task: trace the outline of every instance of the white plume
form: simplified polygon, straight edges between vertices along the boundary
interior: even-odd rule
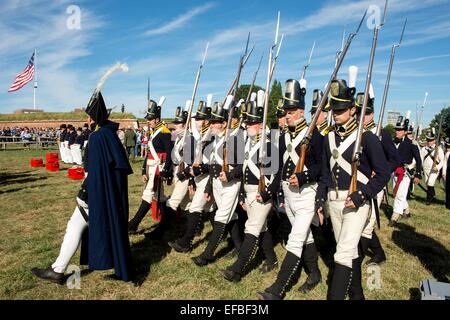
[[[265,95],[265,91],[263,90],[259,90],[257,94],[257,106],[259,107],[263,107],[264,105]]]
[[[374,90],[372,84],[373,83],[370,83],[369,92],[369,98],[373,99],[374,98],[375,98]]]
[[[306,90],[307,81],[305,79],[301,79],[299,82],[300,84],[300,88],[305,88]]]
[[[352,88],[356,87],[356,83],[358,72],[358,67],[356,66],[350,66],[349,69],[349,81],[348,85],[351,89]]]
[[[236,107],[238,107],[239,108],[241,104],[245,101],[244,99],[240,99],[236,105]]]
[[[257,93],[253,92],[252,92],[250,97],[250,101],[252,101],[252,102],[256,101],[257,95]]]
[[[406,118],[404,119],[410,119],[411,112],[409,109],[406,114]]]
[[[234,96],[232,95],[228,95],[225,102],[223,109],[229,110],[227,109],[229,109],[234,98]]]
[[[189,98],[187,101],[186,99],[185,107],[185,111],[188,111],[191,103],[191,101]]]
[[[116,63],[116,64],[109,68],[106,72],[100,79],[95,89],[97,92],[102,90],[105,82],[114,72],[119,71],[128,72],[129,70],[128,65],[125,63]]]
[[[212,94],[208,94],[207,97],[207,101],[206,103],[207,107],[211,107],[213,98],[213,95]]]

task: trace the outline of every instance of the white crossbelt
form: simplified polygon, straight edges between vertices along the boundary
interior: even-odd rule
[[[160,160],[158,155],[154,147],[152,142],[155,137],[160,133],[163,128],[164,127],[161,127],[153,133],[150,137],[148,147],[149,145],[150,152],[152,155],[154,159],[155,163],[160,163]]]
[[[338,148],[336,145],[335,136],[335,132],[333,131],[329,133],[329,144],[330,150],[332,154],[332,157],[330,157],[330,169],[332,170],[337,163],[345,172],[351,176],[352,174],[351,164],[347,160],[342,157],[343,153],[356,141],[357,131],[354,131]],[[367,184],[369,180],[367,177],[358,170],[357,173],[357,180],[364,184]]]
[[[291,143],[291,138],[289,133],[284,134],[285,140],[286,150],[283,156],[283,163],[286,163],[289,157],[290,157],[294,164],[297,164],[299,160],[299,156],[296,151],[297,146],[298,146],[305,136],[308,127],[305,127],[296,137]],[[304,167],[304,171],[308,170],[307,169],[305,165]],[[291,146],[290,148],[287,146]]]
[[[256,144],[252,147],[249,138],[248,140],[245,147],[245,152],[246,156],[243,163],[243,172],[245,173],[246,168],[248,167],[249,169],[255,177],[259,177],[260,175],[260,170],[258,167],[252,160],[258,150],[260,149],[261,145],[261,140]],[[264,175],[266,187],[267,186],[273,181],[273,175],[271,175],[269,180],[266,176],[265,177]]]
[[[213,163],[218,164],[222,166],[223,164],[223,159],[220,157],[218,152],[223,145],[225,138],[224,136],[223,136],[218,139],[214,140],[217,142],[214,145],[213,159]]]

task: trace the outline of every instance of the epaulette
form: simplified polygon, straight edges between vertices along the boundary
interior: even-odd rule
[[[167,133],[171,134],[171,133],[170,129],[166,126],[163,126],[161,132],[162,133],[166,133],[167,135]]]

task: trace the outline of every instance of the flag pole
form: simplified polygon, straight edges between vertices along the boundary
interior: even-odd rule
[[[33,97],[33,102],[34,110],[36,110],[36,98],[37,80],[37,52],[35,48],[34,53],[34,66],[35,70],[34,75],[34,80]]]

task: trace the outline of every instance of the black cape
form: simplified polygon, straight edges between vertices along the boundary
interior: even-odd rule
[[[88,176],[87,189],[89,196],[88,204],[89,208],[88,261],[90,270],[104,270],[114,268],[117,276],[126,281],[130,280],[132,268],[130,247],[127,229],[129,212],[128,201],[128,186],[127,177],[132,171],[125,150],[117,136],[118,124],[108,121],[98,130],[92,133],[89,138],[88,159],[87,166]]]

